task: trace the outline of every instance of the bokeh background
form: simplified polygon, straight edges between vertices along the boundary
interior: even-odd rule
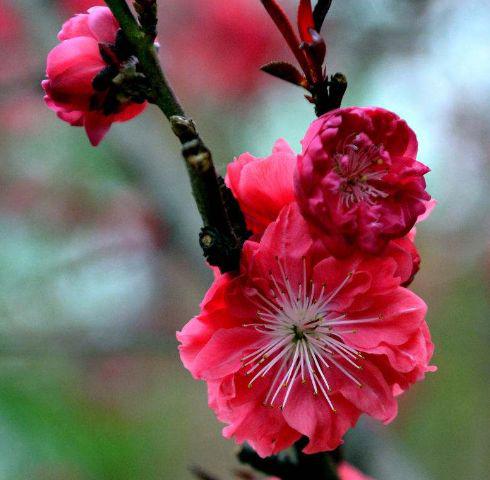
[[[93,0],[0,0],[0,480],[191,480],[190,466],[199,465],[224,480],[233,478],[235,445],[220,436],[221,427],[207,407],[205,385],[193,381],[178,360],[175,332],[198,310],[198,303],[211,280],[195,239],[200,224],[177,145],[160,113],[153,107],[129,124],[115,125],[100,147],[92,149],[83,131],[60,122],[43,104],[40,86],[46,54],[55,44],[60,24],[70,15],[100,2]],[[364,420],[347,438],[347,458],[380,480],[479,480],[490,478],[489,361],[490,210],[490,11],[487,0],[336,0],[324,29],[328,42],[330,72],[343,71],[351,81],[344,105],[377,105],[399,112],[419,134],[421,160],[430,166],[429,189],[439,203],[429,220],[420,226],[417,240],[424,264],[413,287],[427,302],[439,371],[402,398],[399,418],[387,428]],[[193,114],[223,173],[227,162],[244,151],[266,156],[277,138],[285,137],[295,149],[313,117],[312,107],[302,98],[302,91],[257,71],[264,62],[288,56],[277,33],[257,0],[159,0],[161,15],[159,38],[163,63],[187,110]],[[292,14],[293,1],[282,1]]]

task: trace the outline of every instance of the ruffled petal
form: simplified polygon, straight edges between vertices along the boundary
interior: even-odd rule
[[[333,412],[326,400],[321,394],[313,396],[310,383],[303,384],[298,380],[294,386],[283,412],[285,421],[295,430],[308,437],[310,441],[304,451],[306,453],[314,453],[333,450],[342,443],[342,438],[348,429],[355,425],[361,412],[339,395],[332,395],[331,399],[336,411]]]

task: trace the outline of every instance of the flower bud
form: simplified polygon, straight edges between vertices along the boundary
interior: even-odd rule
[[[130,120],[143,111],[146,105],[145,96],[146,80],[143,74],[137,71],[138,61],[129,54],[127,44],[124,40],[117,22],[108,7],[92,7],[84,14],[75,15],[64,24],[58,36],[61,43],[52,49],[47,58],[46,80],[41,83],[46,93],[45,102],[63,120],[74,126],[83,126],[92,145],[98,145],[113,123]]]

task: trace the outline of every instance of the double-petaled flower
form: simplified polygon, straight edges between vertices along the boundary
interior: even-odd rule
[[[324,240],[332,251],[340,255],[359,249],[370,253],[379,254],[391,239],[403,237],[412,229],[419,217],[425,213],[429,205],[430,196],[426,191],[425,174],[430,170],[416,159],[418,144],[415,134],[402,119],[392,112],[376,107],[349,107],[336,110],[325,115],[313,122],[302,141],[303,149],[299,156],[296,174],[296,197],[302,212],[312,226],[322,230]]]
[[[218,276],[202,304],[201,313],[178,334],[182,360],[195,377],[207,381],[209,390],[209,403],[220,419],[229,425],[223,430],[226,437],[234,437],[238,443],[247,441],[263,456],[274,454],[286,448],[305,434],[310,441],[304,452],[311,453],[337,448],[347,430],[355,425],[360,415],[365,413],[385,423],[391,422],[397,413],[396,396],[431,370],[428,363],[432,354],[432,346],[424,317],[427,308],[421,299],[402,286],[411,267],[411,258],[399,255],[367,256],[359,252],[338,260],[312,235],[296,204],[292,203],[283,208],[277,220],[269,225],[259,241],[249,240],[244,245],[240,274]]]

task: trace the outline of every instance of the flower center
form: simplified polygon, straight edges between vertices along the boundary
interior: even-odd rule
[[[378,198],[384,198],[389,195],[378,188],[374,185],[383,178],[387,171],[381,167],[384,163],[380,153],[381,147],[374,145],[363,147],[359,146],[354,143],[349,143],[343,147],[341,152],[335,154],[334,159],[335,165],[334,170],[340,178],[339,190],[342,203],[348,208],[363,201],[373,205]]]
[[[312,280],[307,281],[306,259],[303,258],[303,280],[294,288],[278,258],[277,260],[280,276],[278,280],[270,271],[271,287],[266,296],[258,290],[254,294],[258,299],[254,300],[258,307],[258,322],[243,326],[254,328],[263,334],[263,340],[256,349],[242,359],[245,374],[252,377],[249,383],[249,389],[260,378],[270,376],[271,380],[270,386],[263,405],[275,406],[275,402],[281,402],[281,408],[285,407],[290,396],[293,385],[298,378],[304,384],[311,382],[313,395],[322,394],[334,413],[335,409],[330,397],[329,369],[334,368],[350,381],[362,388],[361,382],[353,375],[351,371],[363,369],[358,363],[363,358],[361,353],[349,345],[345,338],[345,334],[354,334],[353,325],[377,321],[380,317],[348,319],[346,314],[336,310],[332,302],[352,278],[353,272],[349,273],[341,283],[330,288],[324,282],[319,289]]]

